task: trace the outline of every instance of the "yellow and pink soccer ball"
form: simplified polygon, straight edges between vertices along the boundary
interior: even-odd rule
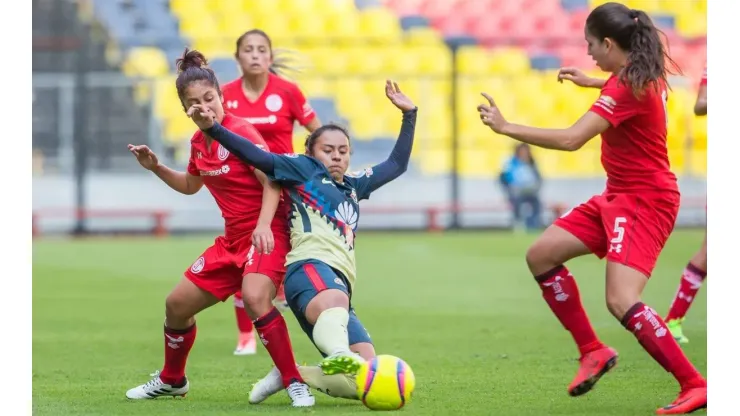
[[[409,365],[400,358],[389,355],[379,355],[371,360],[364,363],[356,375],[357,392],[360,399],[365,406],[373,410],[396,410],[401,408],[409,402],[415,387],[415,376]]]

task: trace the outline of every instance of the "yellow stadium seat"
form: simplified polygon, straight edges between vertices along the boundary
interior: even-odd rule
[[[204,1],[180,0],[170,0],[170,8],[172,12],[182,20],[190,16],[194,17],[207,15],[211,13],[210,5]]]
[[[402,33],[398,17],[389,9],[382,7],[373,7],[371,8],[363,9],[360,15],[360,23],[362,32],[373,41],[386,44],[391,44],[399,41]]]
[[[695,149],[691,153],[690,158],[690,162],[687,167],[692,174],[705,176],[707,173],[707,151]]]
[[[303,45],[327,46],[325,24],[326,26],[326,15],[318,13],[311,14],[293,14],[289,16],[289,32],[290,36],[300,40]]]
[[[623,2],[631,8],[644,11],[649,14],[662,11],[662,9],[660,0],[630,0]]]
[[[668,153],[671,170],[675,173],[682,173],[686,167],[685,163],[686,159],[685,157],[688,150],[685,148],[669,148]]]
[[[426,27],[416,27],[405,31],[405,39],[408,46],[428,46],[439,47],[444,46],[444,42],[441,33],[434,28]]]
[[[464,46],[457,50],[456,65],[458,72],[462,75],[489,75],[491,66],[488,50],[485,49],[476,45],[474,46]]]
[[[196,128],[192,121],[183,113],[183,114],[164,120],[164,132],[165,138],[168,142],[173,143],[189,140],[195,132]]]
[[[306,55],[310,56],[311,64],[309,71],[317,75],[331,75],[333,76],[346,75],[349,67],[351,57],[342,50],[326,47],[306,49]]]
[[[390,46],[383,49],[383,69],[387,77],[412,76],[424,75],[420,74],[419,61],[416,55],[416,51],[414,48],[396,47]]]
[[[280,1],[274,0],[270,1],[258,0],[242,0],[242,6],[247,12],[255,14],[266,15],[276,15],[285,13],[286,10],[291,10],[291,7],[285,5]],[[184,0],[188,2],[193,0]],[[231,0],[236,1],[238,0]]]
[[[696,150],[707,151],[707,117],[691,117],[692,123],[691,129],[693,141],[692,149]]]
[[[202,37],[193,38],[193,43],[189,46],[191,49],[195,49],[201,52],[210,60],[211,60],[217,57],[233,57],[236,50],[235,43],[235,39],[233,40],[228,38],[215,36],[206,36]]]
[[[334,89],[332,81],[324,77],[314,76],[303,78],[298,79],[298,84],[305,96],[313,98],[318,97],[331,97],[334,93]]]
[[[255,27],[255,21],[249,15],[232,13],[224,13],[219,15],[218,16],[217,21],[218,31],[219,29],[218,35],[224,37],[228,37],[233,46],[238,38],[247,31]]]
[[[208,7],[217,18],[224,16],[242,17],[246,19],[250,18],[246,14],[244,7],[243,2],[236,0],[229,0],[227,1],[216,1],[208,3]]]
[[[339,14],[332,14],[327,17],[325,29],[328,34],[331,34],[333,42],[344,45],[351,46],[355,45],[364,38],[364,34],[361,32],[360,25],[360,17],[356,10],[355,10]]]
[[[198,40],[201,38],[207,38],[218,37],[218,23],[215,18],[214,18],[209,15],[190,15],[181,17],[180,24],[180,33],[185,36],[193,40]]]
[[[530,60],[525,50],[517,48],[495,48],[490,51],[490,69],[494,74],[501,75],[507,74],[514,75],[527,74],[530,70]]]
[[[382,73],[385,65],[384,59],[384,49],[377,47],[363,47],[360,46],[340,52],[347,55],[348,59],[348,70],[349,74],[376,75],[374,74]]]
[[[705,36],[707,32],[707,15],[691,12],[687,13],[683,13],[677,17],[677,28],[680,33],[687,37],[696,37]]]
[[[424,46],[417,49],[417,56],[419,60],[419,66],[420,74],[433,75],[450,75],[452,68],[452,60],[451,53],[447,47],[442,47]]]
[[[169,71],[169,64],[165,55],[159,48],[153,47],[137,47],[131,49],[127,55],[122,67],[123,72],[128,76],[137,77],[155,77],[167,74]]]
[[[420,169],[424,175],[436,175],[449,173],[451,170],[452,163],[450,150],[446,149],[436,149],[423,152],[420,156]]]

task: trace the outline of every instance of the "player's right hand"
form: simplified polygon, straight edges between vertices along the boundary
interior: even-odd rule
[[[590,87],[591,85],[592,79],[585,74],[584,72],[577,68],[571,67],[564,67],[559,70],[558,75],[558,82],[562,83],[564,79],[572,82],[576,85],[582,87]]]
[[[154,152],[149,148],[145,145],[136,145],[128,144],[128,148],[130,152],[134,155],[141,166],[150,171],[155,169],[159,164],[158,158]]]

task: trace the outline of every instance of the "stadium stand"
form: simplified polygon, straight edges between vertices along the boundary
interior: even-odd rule
[[[564,126],[578,118],[596,98],[599,92],[556,82],[556,68],[575,65],[591,72],[595,69],[585,50],[582,25],[589,10],[604,0],[272,0],[197,1],[189,0],[94,0],[95,13],[125,57],[122,69],[129,76],[155,79],[153,88],[142,88],[135,94],[141,104],[152,100],[167,144],[180,148],[189,138],[193,127],[183,114],[173,88],[174,60],[187,44],[205,52],[222,82],[239,76],[233,56],[235,38],[248,29],[257,26],[273,36],[274,47],[297,50],[304,70],[293,75],[324,121],[347,120],[354,137],[373,156],[387,150],[401,123],[395,111],[383,101],[382,80],[392,76],[425,109],[419,114],[418,141],[413,157],[413,166],[425,174],[448,174],[452,165],[451,147],[456,133],[460,143],[459,168],[466,177],[491,177],[500,166],[500,161],[511,151],[512,141],[494,135],[481,125],[474,110],[482,90],[495,96],[509,120],[548,126]],[[706,172],[706,120],[694,117],[691,110],[706,54],[706,0],[625,0],[626,5],[648,11],[669,38],[672,55],[687,76],[675,79],[669,105],[669,146],[675,171]],[[536,151],[543,175],[550,177],[589,177],[601,175],[598,139],[576,154]],[[450,98],[454,92],[457,99],[456,112]],[[303,141],[300,132],[296,132],[296,143]]]

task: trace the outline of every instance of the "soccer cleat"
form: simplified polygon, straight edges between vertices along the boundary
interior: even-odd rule
[[[283,389],[281,374],[277,367],[273,367],[271,371],[266,376],[255,383],[252,388],[249,394],[249,403],[256,404],[260,403]]]
[[[293,380],[289,386],[286,389],[287,392],[292,401],[292,407],[310,407],[314,406],[315,402],[315,397],[311,393],[308,385],[297,381]]]
[[[608,347],[604,347],[595,351],[586,354],[580,358],[580,367],[575,378],[568,389],[569,395],[574,397],[582,395],[590,391],[599,380],[599,379],[616,365],[618,356],[617,352],[613,349]]]
[[[346,374],[355,375],[360,368],[363,362],[362,358],[357,354],[350,352],[344,352],[342,353],[338,353],[327,357],[319,363],[319,366],[325,374],[329,375],[338,374]]]
[[[172,385],[164,383],[159,376],[159,370],[154,373],[150,375],[154,377],[149,382],[131,389],[126,392],[126,397],[129,399],[154,399],[163,396],[183,397],[189,392],[189,383],[186,377],[181,384],[177,385]]]
[[[683,318],[680,319],[674,319],[667,322],[666,321],[666,325],[671,333],[674,339],[680,344],[685,344],[689,342],[689,340],[683,333],[682,328]]]
[[[694,388],[681,392],[676,400],[670,404],[657,410],[656,414],[661,415],[688,414],[707,407],[707,387],[701,387],[699,388]]]
[[[256,344],[254,331],[251,331],[247,333],[240,333],[238,343],[236,348],[233,354],[239,356],[246,355],[252,355],[256,354]]]

